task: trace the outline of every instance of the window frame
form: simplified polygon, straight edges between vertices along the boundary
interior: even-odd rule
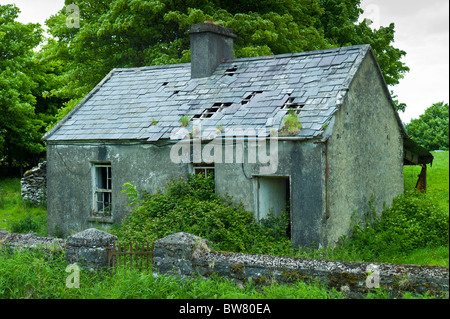
[[[91,175],[92,182],[91,193],[91,217],[103,219],[108,219],[112,218],[113,205],[112,204],[112,193],[113,189],[112,176],[112,167],[110,162],[92,162],[91,165],[92,172]],[[103,172],[102,168],[106,168],[107,169]],[[102,209],[99,210],[100,205],[102,205]],[[99,200],[99,195],[101,196],[101,200]],[[99,179],[101,180],[99,184]],[[103,175],[106,173],[106,176]]]
[[[208,171],[211,172],[212,172],[212,177],[215,178],[215,167],[214,163],[193,163],[192,168],[192,172],[195,176],[196,175],[203,172],[205,177],[208,176],[209,176]]]

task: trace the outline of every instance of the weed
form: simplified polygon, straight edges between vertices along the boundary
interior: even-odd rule
[[[298,134],[302,128],[301,124],[295,111],[296,110],[289,110],[287,115],[284,119],[283,122],[283,126],[281,130],[280,131],[280,136],[288,135],[290,136],[294,136]]]
[[[184,127],[188,126],[190,119],[191,118],[187,115],[185,115],[181,117],[179,121],[180,122],[182,127]]]

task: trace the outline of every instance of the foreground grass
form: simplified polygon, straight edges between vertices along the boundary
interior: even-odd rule
[[[81,270],[79,288],[68,288],[65,283],[69,274],[65,270],[67,265],[62,256],[49,259],[42,254],[23,251],[14,254],[3,254],[0,259],[0,299],[145,299],[284,299],[338,299],[343,298],[342,294],[334,290],[329,290],[314,284],[306,284],[301,282],[288,286],[275,285],[262,287],[252,285],[240,286],[228,280],[217,277],[212,280],[206,280],[202,278],[182,279],[170,276],[158,276],[118,267],[115,272],[93,273]]]
[[[227,279],[216,277],[209,280],[202,278],[181,279],[176,277],[164,275],[158,276],[123,268],[118,268],[113,272],[98,273],[80,270],[79,288],[67,288],[66,283],[69,274],[66,270],[67,265],[63,256],[54,256],[50,259],[43,254],[37,252],[21,251],[14,254],[3,253],[0,257],[0,299],[344,299],[345,297],[342,293],[333,289],[329,289],[319,284],[299,282],[289,285],[283,285],[257,286],[251,283],[246,285],[239,285]],[[375,291],[363,297],[367,299],[388,299],[393,298],[382,291]],[[407,293],[400,298],[431,298],[427,294],[423,295]]]

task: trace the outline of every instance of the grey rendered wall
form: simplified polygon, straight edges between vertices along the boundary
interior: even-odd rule
[[[112,167],[113,203],[112,222],[119,222],[129,212],[127,196],[121,192],[123,183],[131,182],[140,190],[145,190],[152,193],[162,188],[171,178],[183,176],[190,172],[189,164],[174,164],[169,157],[172,144],[157,146],[153,144],[125,143],[56,144],[49,143],[47,152],[48,162],[48,225],[49,233],[65,236],[95,226],[90,215],[92,205],[91,192],[91,163],[109,161]],[[291,231],[294,244],[304,246],[321,244],[323,240],[324,213],[323,206],[323,170],[322,145],[305,142],[284,141],[278,143],[278,162],[276,172],[269,174],[261,174],[260,168],[269,164],[263,164],[257,159],[256,163],[248,163],[247,141],[244,143],[245,165],[235,159],[230,163],[215,163],[216,189],[219,193],[231,195],[236,202],[241,202],[248,211],[256,212],[256,204],[254,195],[255,179],[259,176],[274,176],[289,177],[291,197]]]
[[[47,150],[48,165],[47,170],[48,187],[47,191],[48,201],[48,228],[49,234],[66,236],[85,229],[96,226],[96,222],[89,218],[92,206],[91,191],[91,162],[111,162],[112,172],[112,195],[113,201],[112,222],[119,222],[130,210],[126,207],[129,203],[125,194],[121,193],[123,184],[130,181],[140,190],[146,190],[150,192],[154,192],[162,187],[169,179],[187,174],[187,165],[175,164],[169,160],[170,149],[166,146],[157,146],[153,144],[124,143],[120,144],[115,143],[105,144],[98,143],[76,144],[49,143]],[[110,223],[101,223],[100,226],[108,226]]]
[[[256,213],[257,205],[255,198],[255,179],[259,176],[270,176],[289,177],[290,182],[291,212],[291,235],[294,246],[317,246],[323,244],[324,234],[325,212],[323,203],[325,195],[323,185],[324,177],[322,145],[304,141],[279,141],[278,146],[278,164],[276,172],[272,174],[260,174],[260,167],[268,165],[259,163],[253,164],[247,162],[243,165],[238,163],[228,164],[216,164],[216,190],[221,193],[228,193],[237,201],[241,201],[246,209]],[[245,154],[249,154],[246,147]],[[267,150],[271,149],[267,145]]]
[[[328,143],[328,156],[329,174],[328,187],[329,218],[327,222],[327,236],[329,244],[334,245],[341,235],[348,234],[352,214],[356,209],[360,215],[368,211],[368,204],[373,194],[375,208],[379,213],[383,208],[383,204],[390,205],[394,197],[403,191],[403,145],[400,130],[395,114],[383,85],[381,75],[378,71],[373,58],[369,52],[364,59],[350,87],[341,109],[335,115],[332,134]]]

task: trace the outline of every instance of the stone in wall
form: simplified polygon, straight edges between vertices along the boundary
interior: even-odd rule
[[[46,172],[47,162],[45,161],[38,164],[38,166],[26,171],[21,181],[21,192],[22,198],[28,200],[32,203],[38,205],[43,203],[46,199]]]

